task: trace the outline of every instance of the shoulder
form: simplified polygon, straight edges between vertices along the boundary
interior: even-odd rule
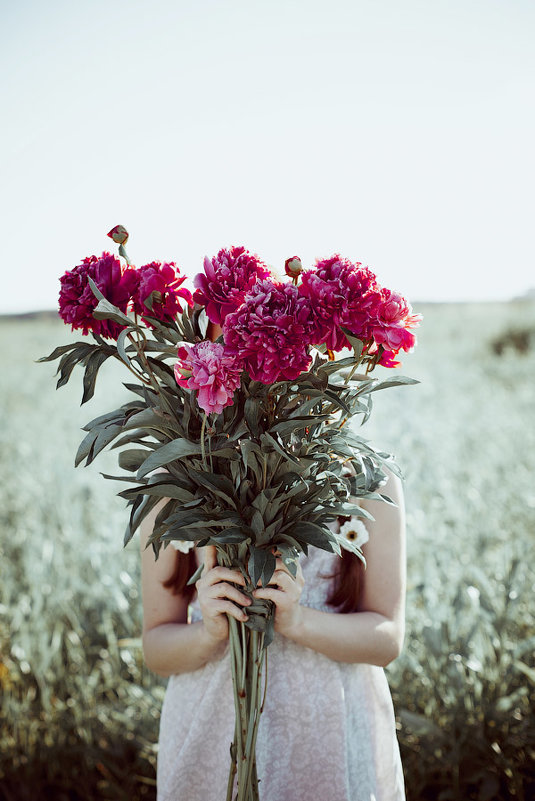
[[[362,506],[374,517],[373,521],[365,520],[369,535],[369,540],[362,548],[367,564],[364,574],[364,587],[361,606],[362,610],[375,611],[391,618],[395,617],[401,620],[404,616],[404,603],[406,584],[406,550],[404,498],[402,481],[389,470],[387,483],[380,491],[390,497],[395,505],[380,501],[362,501]]]

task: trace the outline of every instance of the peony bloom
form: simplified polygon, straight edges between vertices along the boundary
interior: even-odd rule
[[[124,245],[128,239],[129,235],[125,227],[121,225],[117,225],[112,229],[108,232],[107,236],[111,238],[115,243]]]
[[[367,268],[362,268],[360,261],[355,264],[337,254],[329,259],[317,262],[315,269],[304,271],[299,289],[300,294],[309,299],[313,317],[313,344],[325,344],[329,350],[338,351],[350,346],[341,328],[342,326],[347,328],[356,336],[362,339],[370,338],[369,322],[380,299],[379,288],[374,274]]]
[[[285,260],[285,271],[286,275],[295,280],[296,280],[303,270],[301,259],[297,256],[295,256]]]
[[[311,359],[307,348],[311,341],[310,306],[307,299],[300,296],[296,286],[266,280],[256,283],[246,296],[243,303],[236,312],[227,315],[223,329],[224,338],[229,350],[242,360],[252,379],[267,384],[280,380],[293,380],[309,367]]]
[[[416,345],[416,337],[411,329],[419,325],[422,318],[420,314],[414,315],[410,306],[406,299],[398,293],[384,288],[381,292],[381,300],[376,309],[376,317],[371,326],[371,332],[376,343],[383,346],[386,351],[391,351],[394,357],[400,350],[409,351]],[[380,363],[386,366],[385,361],[381,360]]]
[[[237,309],[241,304],[245,295],[258,280],[266,279],[271,275],[268,267],[255,255],[253,255],[243,247],[233,247],[229,249],[221,249],[214,259],[204,258],[204,273],[199,273],[194,279],[195,291],[193,297],[195,302],[206,307],[208,318],[214,323],[222,325],[227,315]]]
[[[179,385],[197,392],[197,401],[200,408],[207,414],[213,413],[220,414],[224,407],[232,405],[234,392],[239,387],[242,368],[240,362],[233,355],[229,355],[223,345],[205,340],[194,345],[185,342],[180,344],[178,350],[179,361],[175,366],[174,371],[176,380]]]
[[[60,279],[59,314],[65,323],[70,324],[72,329],[81,329],[85,335],[90,331],[107,338],[117,339],[124,326],[110,320],[96,320],[92,314],[99,301],[92,291],[87,278],[91,277],[106,299],[125,313],[132,293],[137,286],[137,274],[132,268],[123,270],[119,259],[107,252],[103,252],[101,257],[91,256],[83,259],[82,263],[64,274]]]
[[[167,263],[153,262],[139,268],[136,272],[138,277],[138,286],[133,296],[133,310],[141,316],[147,315],[162,320],[173,317],[182,312],[181,298],[190,306],[194,305],[190,291],[185,288],[181,288],[181,284],[186,280],[186,276],[181,276],[174,263]],[[152,294],[152,308],[146,305],[146,301]]]

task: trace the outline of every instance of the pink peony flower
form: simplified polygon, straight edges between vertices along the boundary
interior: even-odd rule
[[[329,350],[338,351],[350,346],[341,328],[346,327],[359,338],[366,339],[370,337],[369,322],[381,298],[375,275],[367,268],[363,268],[360,262],[354,264],[338,255],[318,262],[315,269],[304,271],[299,289],[300,294],[309,300],[312,311],[313,332],[311,341],[315,344],[325,343]]]
[[[175,365],[174,372],[177,383],[181,386],[196,391],[198,405],[207,414],[213,413],[220,414],[225,406],[232,405],[234,392],[239,387],[242,368],[238,359],[233,355],[229,355],[223,345],[205,340],[194,345],[187,343],[180,343],[178,351],[179,362]]]
[[[59,314],[66,324],[70,324],[72,329],[82,329],[84,335],[91,331],[98,335],[116,340],[124,326],[109,320],[97,320],[91,315],[99,302],[89,286],[88,277],[92,278],[104,297],[123,312],[126,312],[131,295],[137,284],[137,274],[132,268],[123,270],[119,259],[107,252],[103,252],[101,257],[91,256],[83,259],[82,263],[64,274],[60,279]]]
[[[138,281],[138,287],[133,296],[133,310],[141,316],[147,315],[162,320],[168,318],[173,318],[182,311],[181,298],[190,306],[194,305],[190,291],[185,288],[181,288],[181,284],[186,280],[186,276],[181,276],[174,263],[167,263],[153,262],[137,269]],[[152,309],[147,306],[146,301],[152,295]]]
[[[410,306],[406,299],[398,293],[388,289],[383,289],[381,293],[381,300],[376,309],[376,318],[371,327],[372,336],[377,344],[383,346],[386,351],[392,351],[395,356],[400,350],[409,351],[416,345],[416,337],[411,329],[419,325],[422,318],[420,314],[414,315]]]
[[[214,259],[204,258],[204,268],[205,274],[199,273],[194,279],[195,291],[193,297],[195,302],[206,307],[206,313],[212,322],[222,325],[227,315],[237,309],[241,304],[245,295],[257,281],[270,277],[270,270],[257,256],[250,253],[243,247],[233,247],[229,249],[221,249]]]
[[[295,285],[264,280],[256,283],[245,297],[243,303],[236,312],[227,315],[223,329],[224,339],[229,351],[242,360],[252,379],[267,384],[280,380],[293,380],[309,367],[311,360],[308,350],[311,330],[310,319],[311,312],[308,300],[300,295]]]

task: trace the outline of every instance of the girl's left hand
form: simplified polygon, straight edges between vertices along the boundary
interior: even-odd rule
[[[277,557],[275,571],[268,586],[256,589],[253,593],[254,597],[272,600],[275,605],[274,629],[285,636],[290,636],[290,632],[300,625],[302,610],[300,600],[304,585],[304,579],[301,566],[297,563],[297,573],[295,578],[289,573],[281,559]]]

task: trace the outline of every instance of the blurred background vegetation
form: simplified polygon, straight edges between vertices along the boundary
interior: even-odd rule
[[[361,433],[396,454],[405,474],[408,533],[408,572],[407,635],[403,655],[387,669],[396,710],[409,801],[532,799],[535,795],[535,537],[535,306],[533,302],[495,304],[431,305],[417,308],[425,314],[418,351],[406,357],[402,372],[421,380],[421,385],[378,393],[372,418]],[[156,742],[165,682],[143,667],[140,643],[141,608],[137,538],[123,551],[122,536],[127,521],[123,501],[113,495],[119,488],[101,478],[98,472],[115,473],[115,453],[104,454],[91,467],[74,471],[73,462],[84,423],[127,399],[119,381],[129,379],[117,364],[104,364],[94,400],[80,409],[81,379],[55,392],[52,365],[33,362],[73,336],[59,321],[47,319],[0,320],[2,370],[0,448],[0,801],[69,801],[155,799]]]

